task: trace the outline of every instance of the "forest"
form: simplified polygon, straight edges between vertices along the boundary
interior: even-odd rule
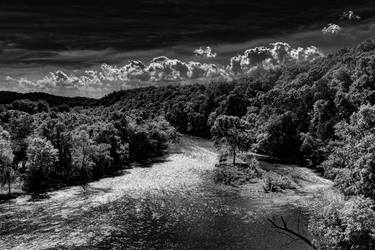
[[[168,142],[178,138],[175,130],[163,117],[156,117],[152,119],[144,119],[136,113],[127,115],[121,112],[109,112],[105,109],[97,108],[92,109],[83,107],[71,109],[66,105],[61,105],[54,110],[44,101],[35,102],[21,99],[4,106],[1,115],[1,180],[3,185],[8,184],[10,193],[11,182],[17,178],[22,180],[24,190],[28,192],[39,192],[54,188],[72,184],[82,183],[115,173],[120,169],[127,168],[132,161],[145,161],[151,158],[161,156],[166,153]]]
[[[22,180],[25,192],[36,192],[72,184],[85,182],[115,173],[119,170],[130,166],[131,162],[148,160],[165,154],[169,143],[178,139],[178,133],[211,138],[229,147],[235,164],[236,153],[240,151],[250,151],[276,158],[288,163],[296,164],[315,169],[333,181],[344,198],[340,200],[326,201],[324,210],[311,216],[309,228],[314,238],[313,245],[320,249],[364,249],[375,244],[375,42],[375,38],[367,40],[355,47],[342,49],[333,54],[310,63],[287,64],[270,70],[258,69],[233,81],[180,86],[148,87],[114,92],[98,100],[87,99],[73,99],[57,102],[46,94],[36,99],[33,94],[16,96],[0,106],[0,173],[1,183],[10,187],[12,182]]]

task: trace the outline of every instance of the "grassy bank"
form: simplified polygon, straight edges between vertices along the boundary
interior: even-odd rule
[[[294,165],[284,164],[280,163],[274,159],[270,161],[264,156],[260,157],[249,154],[240,154],[237,163],[233,165],[231,158],[225,155],[220,156],[220,161],[216,166],[214,177],[215,181],[220,184],[242,187],[247,187],[246,189],[264,193],[283,193],[287,194],[299,192],[310,192],[312,193],[321,188],[323,189],[332,187],[332,182],[321,177],[320,174],[311,169]]]

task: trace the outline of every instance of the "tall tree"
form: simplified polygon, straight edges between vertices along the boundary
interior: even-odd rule
[[[13,175],[13,171],[12,166],[14,156],[11,144],[10,134],[0,126],[0,183],[3,187],[7,182],[8,186],[8,192],[10,195],[11,191],[11,180]]]
[[[49,182],[54,176],[55,171],[53,169],[54,164],[58,161],[58,150],[54,148],[50,141],[49,141],[44,138],[34,136],[28,138],[27,160],[26,163],[25,189],[31,191],[38,191],[44,187],[44,186],[49,184]]]
[[[110,162],[109,165],[113,160],[110,155],[110,151],[111,145],[103,143],[97,144],[90,136],[85,127],[80,127],[72,132],[72,159],[73,165],[77,168],[78,172],[77,173],[81,179],[90,179],[93,175],[95,166],[97,161],[102,164]]]
[[[245,121],[239,118],[240,117],[222,115],[218,117],[215,122],[211,129],[211,132],[213,136],[213,139],[217,145],[225,145],[229,146],[233,159],[233,165],[237,164],[236,163],[236,157],[237,151],[244,151],[249,149],[253,140],[252,132],[249,128],[249,124]]]

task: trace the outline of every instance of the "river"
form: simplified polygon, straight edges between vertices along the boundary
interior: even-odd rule
[[[294,240],[272,228],[266,219],[271,218],[277,219],[283,215],[289,226],[302,234],[307,235],[306,224],[306,216],[303,209],[298,206],[296,201],[309,197],[309,192],[301,192],[287,199],[247,191],[243,188],[230,187],[213,183],[212,176],[218,154],[210,141],[192,137],[183,137],[180,143],[171,147],[171,153],[166,157],[146,166],[139,166],[123,171],[121,175],[101,179],[83,186],[75,186],[48,193],[46,198],[32,201],[29,195],[21,196],[14,200],[0,204],[0,249],[309,249],[302,241]]]

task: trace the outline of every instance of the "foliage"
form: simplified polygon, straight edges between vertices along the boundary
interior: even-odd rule
[[[22,100],[17,100],[13,101],[10,105],[10,109],[21,111],[29,114],[33,114],[43,112],[49,112],[50,108],[48,104],[48,103],[43,100],[39,100],[38,102],[34,102],[27,99],[20,99]]]
[[[114,173],[129,166],[129,162],[135,160],[145,160],[165,154],[169,143],[177,139],[177,132],[163,117],[145,118],[138,112],[131,112],[127,114],[117,111],[112,111],[102,107],[94,108],[78,108],[55,112],[59,109],[51,110],[27,110],[25,104],[30,101],[20,100],[17,105],[21,110],[14,110],[12,104],[1,110],[0,116],[1,124],[9,131],[10,137],[9,141],[14,157],[10,164],[16,168],[8,168],[23,180],[25,190],[34,192],[63,185],[84,182]],[[45,156],[38,154],[38,150],[45,153]]]
[[[38,137],[29,137],[28,140],[27,158],[26,167],[26,176],[24,185],[26,190],[31,191],[39,191],[44,188],[48,185],[48,181],[53,180],[54,176],[53,168],[54,164],[58,159],[58,151],[52,146],[51,142],[45,139]]]
[[[129,147],[129,155],[131,159],[140,160],[145,160],[151,157],[156,157],[164,154],[168,146],[168,142],[176,139],[177,134],[174,128],[170,127],[169,123],[162,118],[158,116],[155,120],[143,121],[138,124],[132,123],[130,124]]]
[[[333,147],[332,152],[326,161],[321,164],[325,170],[326,175],[334,179],[335,183],[344,194],[349,195],[363,195],[372,199],[375,199],[375,118],[375,106],[364,105],[360,107],[359,111],[353,114],[350,123],[342,122],[336,126],[336,134],[339,139]]]
[[[11,138],[9,133],[0,126],[0,185],[3,186],[8,183],[9,194],[11,191],[11,182],[13,175],[13,170],[12,166],[14,157],[13,152],[11,145]]]
[[[109,155],[109,144],[104,144],[96,145],[93,139],[90,137],[88,132],[84,129],[78,128],[72,132],[72,146],[73,144],[72,153],[72,164],[76,171],[73,171],[73,173],[83,179],[87,179],[91,177],[94,171],[95,162],[95,158],[99,156],[97,155],[102,151],[104,158],[107,158],[110,163],[112,160]]]
[[[295,162],[299,160],[299,149],[301,145],[300,137],[297,130],[298,126],[298,121],[295,115],[291,112],[287,112],[283,114],[278,116],[272,117],[266,125],[263,133],[258,134],[258,141],[257,148],[259,152],[267,154],[271,156]]]
[[[263,187],[266,192],[280,192],[287,189],[294,189],[295,187],[292,182],[288,176],[282,176],[276,173],[272,172],[267,172],[263,174]]]
[[[72,107],[77,106],[85,106],[94,103],[94,99],[87,98],[83,97],[75,97],[71,98],[69,97],[57,96],[45,93],[40,93],[42,92],[36,93],[19,93],[8,91],[0,91],[0,104],[10,104],[15,101],[20,100],[24,100],[26,99],[35,102],[43,101],[47,103],[51,106],[56,106],[60,105],[65,104]]]
[[[222,184],[235,186],[243,184],[248,183],[253,180],[262,176],[262,171],[259,166],[259,162],[255,159],[252,159],[249,164],[245,164],[239,165],[234,166],[226,164],[219,164],[215,167],[214,178],[215,182],[222,183]]]
[[[309,230],[314,239],[313,243],[320,249],[370,249],[369,247],[375,243],[375,205],[373,200],[359,196],[356,196],[347,200],[340,198],[333,198],[319,202],[312,207],[313,212],[309,222]]]
[[[248,128],[249,126],[247,122],[237,117],[233,116],[222,115],[217,118],[214,124],[211,129],[211,132],[213,136],[213,139],[218,146],[223,144],[229,146],[233,157],[233,165],[235,165],[236,155],[237,151],[245,151],[250,148],[252,140],[251,133]]]

